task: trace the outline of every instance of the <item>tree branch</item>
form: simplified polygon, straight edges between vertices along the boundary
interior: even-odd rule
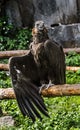
[[[55,85],[51,87],[50,87],[47,89],[42,89],[41,94],[46,97],[50,97],[63,96],[69,96],[80,95],[80,84],[71,84],[73,85],[67,84],[63,84],[65,85]],[[15,95],[13,89],[14,88],[4,88],[6,89],[2,88],[4,89],[0,89],[0,97],[1,101],[3,99],[15,99]]]

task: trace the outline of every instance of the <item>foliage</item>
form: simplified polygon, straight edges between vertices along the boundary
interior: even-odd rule
[[[41,122],[38,118],[34,124],[28,117],[24,118],[21,113],[18,107],[16,100],[6,100],[0,101],[0,106],[2,107],[3,113],[6,113],[8,115],[12,115],[15,121],[15,126],[13,127],[4,127],[0,128],[0,130],[32,130],[80,130],[80,98],[79,96],[75,96],[69,97],[71,96],[65,96],[67,97],[62,97],[48,98],[44,98],[46,106],[48,109],[50,118],[48,118],[42,115],[43,117],[42,121]],[[80,83],[80,71],[77,71],[76,73],[72,71],[67,71],[66,74],[67,83]],[[3,83],[2,87],[4,86],[11,86],[10,79],[7,76],[6,78],[6,73],[1,72],[0,77],[1,81],[2,79],[4,84]],[[9,80],[7,80],[8,78]],[[1,87],[1,83],[0,85]],[[68,61],[68,58],[67,59]],[[74,61],[74,58],[73,59]],[[6,84],[7,82],[7,85]]]
[[[28,117],[24,118],[21,113],[18,107],[16,100],[0,100],[0,105],[2,108],[4,114],[8,115],[12,115],[15,121],[15,125],[14,127],[10,127],[6,126],[0,127],[0,130],[80,130],[80,98],[79,96],[69,97],[71,96],[68,96],[64,97],[46,98],[44,98],[44,99],[46,106],[48,109],[50,118],[46,117],[42,115],[43,118],[41,122],[38,118],[34,124]],[[7,25],[7,24],[4,19],[1,21],[0,22],[0,29],[1,27],[0,34],[0,48],[1,50],[18,49],[26,49],[27,46],[30,41],[31,35],[31,31],[24,29],[15,30],[12,25]],[[66,57],[66,65],[76,66],[80,66],[80,54],[78,54],[70,52]],[[68,71],[66,73],[66,77],[67,83],[80,83],[80,70],[76,71],[78,72]],[[5,72],[0,72],[0,88],[10,87],[11,85],[11,81],[8,73],[7,71]],[[8,61],[3,61],[6,62]],[[14,33],[15,31],[15,35]]]
[[[66,66],[80,66],[80,54],[78,54],[75,52],[69,52],[67,56],[66,57]],[[77,72],[70,71],[66,71],[66,77],[67,83],[72,84],[76,83],[80,83],[80,70],[75,71]]]
[[[0,74],[0,88],[4,88],[11,87],[11,80],[9,74],[9,72],[7,71],[5,72],[1,71]]]
[[[78,54],[75,52],[69,52],[67,56],[66,57],[66,65],[69,66],[80,66],[80,54]]]
[[[30,42],[31,36],[31,29],[27,29],[23,28],[25,29],[20,29],[14,28],[14,26],[13,25],[9,25],[7,24],[7,20],[4,18],[0,20],[0,49],[1,51],[6,50],[12,50],[16,49],[14,50],[18,49],[16,50],[23,49],[27,49]]]
[[[78,72],[68,71],[66,71],[66,79],[68,84],[71,84],[80,83],[80,70],[76,71]]]

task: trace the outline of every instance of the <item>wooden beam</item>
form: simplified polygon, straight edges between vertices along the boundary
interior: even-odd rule
[[[0,70],[9,70],[9,65],[7,64],[0,64]]]
[[[30,50],[12,50],[10,51],[0,51],[0,59],[8,58],[12,56],[18,56],[27,54],[29,51]],[[63,49],[65,54],[66,54],[71,51],[75,51],[74,52],[80,53],[80,48],[65,48]]]
[[[70,53],[68,52],[73,52],[80,53],[80,48],[65,48],[63,49],[65,54]]]
[[[71,84],[73,85],[67,84],[63,84],[65,85],[56,85],[52,86],[47,89],[42,89],[41,94],[45,97],[50,97],[65,96],[72,96],[77,95],[78,96],[79,95],[80,97],[80,84]],[[5,99],[15,99],[16,98],[14,93],[13,88],[4,88],[0,89],[0,100]]]
[[[65,85],[55,85],[47,89],[43,89],[42,91],[42,95],[46,97],[50,97],[63,96],[69,96],[80,95],[80,84],[71,84],[73,85],[67,84],[63,84]]]
[[[14,99],[15,98],[15,94],[14,93],[13,88],[0,88],[0,100],[5,99]]]
[[[0,51],[0,59],[11,58],[9,57],[15,56],[19,56],[27,54],[29,51],[27,50],[13,50],[9,51]]]
[[[75,72],[79,70],[80,70],[80,67],[68,66],[66,66],[66,70],[74,71]],[[4,70],[9,70],[9,65],[7,64],[0,64],[0,70],[6,71]]]
[[[68,66],[66,66],[66,70],[70,71],[74,71],[75,72],[79,70],[80,70],[80,67]]]

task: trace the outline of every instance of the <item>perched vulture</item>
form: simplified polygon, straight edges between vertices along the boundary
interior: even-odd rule
[[[34,122],[36,119],[36,117],[42,119],[40,112],[45,115],[48,116],[47,108],[46,107],[40,93],[40,87],[44,86],[44,84],[49,86],[51,84],[64,84],[65,82],[65,58],[62,47],[58,43],[54,43],[56,42],[50,40],[48,36],[46,27],[44,26],[44,22],[42,21],[37,21],[32,31],[33,38],[33,42],[30,44],[30,48],[27,54],[23,56],[15,57],[11,57],[9,61],[10,74],[12,81],[12,83],[16,97],[19,107],[23,115],[30,117]]]

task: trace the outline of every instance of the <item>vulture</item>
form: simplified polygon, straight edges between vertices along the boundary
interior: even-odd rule
[[[43,99],[40,92],[41,88],[45,85],[47,87],[48,85],[48,87],[53,84],[64,84],[65,82],[65,58],[62,46],[59,44],[49,39],[47,30],[43,21],[36,21],[35,24],[34,28],[32,30],[33,41],[30,45],[28,52],[26,55],[20,56],[11,57],[9,60],[9,69],[12,82],[12,84],[16,97],[17,102],[23,116],[27,116],[32,119],[33,123],[36,119],[36,117],[40,119],[41,120],[42,118],[41,113],[45,115],[46,116],[48,116],[48,112]]]

